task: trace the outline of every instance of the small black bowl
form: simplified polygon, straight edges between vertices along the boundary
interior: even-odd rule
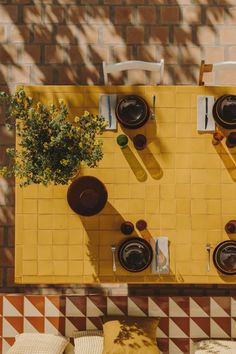
[[[226,275],[236,275],[236,241],[232,241],[228,240],[230,241],[225,241],[218,244],[213,253],[213,261],[216,268],[222,273]]]
[[[69,205],[74,212],[80,215],[85,216],[91,216],[96,214],[100,212],[104,208],[107,201],[108,195],[106,188],[102,182],[96,178],[92,176],[81,176],[72,182],[68,189],[67,196],[67,200]]]
[[[236,129],[236,95],[224,95],[220,97],[219,97],[214,104],[213,109],[213,117],[217,124],[222,127],[226,129]]]
[[[146,240],[139,237],[134,237],[130,236],[132,237],[126,238],[122,241],[118,247],[118,258],[120,263],[122,267],[131,272],[140,272],[144,270],[151,264],[153,256],[153,251],[151,246]]]
[[[120,123],[120,124],[129,129],[136,129],[142,126],[146,123],[149,118],[150,114],[150,110],[148,105],[146,101],[141,97],[136,95],[129,95],[124,97],[117,103],[116,108],[116,115],[117,119]]]

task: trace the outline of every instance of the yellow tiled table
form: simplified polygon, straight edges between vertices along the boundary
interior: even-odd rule
[[[224,230],[225,223],[230,219],[236,219],[236,158],[232,151],[228,151],[224,143],[215,147],[211,144],[212,134],[199,134],[196,130],[196,103],[198,95],[212,95],[216,97],[228,93],[236,93],[236,88],[217,87],[165,86],[126,87],[122,86],[101,87],[49,86],[25,86],[27,93],[42,101],[49,103],[62,99],[67,103],[73,115],[88,110],[97,114],[100,93],[137,94],[143,96],[151,106],[152,95],[156,94],[156,121],[150,121],[143,127],[134,131],[123,131],[131,137],[138,133],[144,133],[148,140],[148,147],[142,152],[135,151],[131,139],[128,148],[121,150],[116,143],[116,137],[122,130],[119,126],[118,132],[105,132],[103,136],[104,148],[104,158],[96,169],[82,169],[81,174],[95,176],[105,183],[109,196],[108,203],[102,212],[93,217],[79,217],[69,207],[66,200],[67,186],[53,186],[46,188],[42,186],[33,185],[22,189],[17,185],[16,192],[16,259],[15,282],[20,283],[95,283],[104,282],[153,283],[234,283],[236,278],[219,275],[211,261],[211,270],[207,273],[207,254],[205,246],[208,241],[214,246],[229,237]],[[149,228],[142,236],[146,238],[153,236],[166,235],[170,239],[171,275],[162,276],[151,274],[150,269],[134,274],[126,271],[118,265],[117,274],[112,272],[111,244],[119,242],[123,237],[119,230],[122,220],[128,220],[134,223],[141,218],[146,219]]]

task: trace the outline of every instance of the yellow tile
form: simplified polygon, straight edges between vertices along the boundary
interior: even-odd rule
[[[23,259],[26,260],[32,260],[37,259],[37,250],[36,246],[24,246],[23,249]]]
[[[175,197],[175,185],[173,184],[168,184],[164,185],[160,185],[160,198],[163,199],[174,199]]]
[[[208,272],[205,271],[207,270],[206,267],[206,262],[198,261],[191,261],[190,265],[191,273],[194,275],[204,275]]]
[[[96,230],[97,231],[88,230],[83,233],[83,241],[84,245],[86,245],[91,242],[93,242],[93,244],[99,244],[99,242],[100,232]],[[80,235],[78,235],[78,240],[77,244],[80,244]],[[102,233],[104,232],[103,230]]]
[[[167,108],[158,106],[156,109],[156,113],[158,117],[158,121],[163,122],[175,123],[176,116],[177,116],[175,108]]]
[[[122,168],[124,169],[115,169],[114,183],[128,183],[129,179],[130,172],[129,170]]]
[[[159,200],[146,200],[145,203],[145,210],[147,214],[155,214],[160,212]]]
[[[159,191],[159,186],[157,185],[145,185],[145,190],[146,200],[149,200],[158,199],[160,194]]]
[[[176,214],[176,201],[171,199],[166,199],[168,200],[160,200],[160,213],[163,214]]]
[[[68,273],[68,263],[67,261],[55,260],[53,262],[53,271],[55,275],[67,275]]]
[[[79,260],[72,260],[68,262],[68,272],[69,276],[72,275],[83,275],[83,261]]]
[[[65,212],[70,212],[71,209],[70,208],[67,202],[66,197],[63,199],[54,199],[52,205],[54,215],[55,214],[65,214]]]
[[[176,215],[176,226],[177,230],[190,230],[191,228],[191,217],[190,219],[189,215]]]
[[[222,184],[221,187],[221,193],[222,199],[229,200],[236,199],[236,190],[235,185],[227,184]]]
[[[41,185],[39,185],[38,188],[38,194],[40,198],[52,198],[53,196],[53,187],[51,186],[46,187]]]
[[[191,232],[190,230],[176,230],[174,243],[177,244],[188,244],[190,243],[192,239]]]
[[[158,93],[158,106],[161,107],[166,107],[171,108],[175,106],[175,94],[170,92],[160,92],[162,93]]]
[[[128,200],[128,209],[130,213],[144,213],[145,211],[145,200],[143,199],[132,199]]]
[[[54,246],[55,245],[63,245],[61,244],[67,245],[68,243],[69,235],[68,230],[54,230],[52,236]]]
[[[190,170],[186,169],[176,169],[175,174],[175,179],[176,183],[181,183],[183,184],[190,183],[191,179],[190,172]]]
[[[206,225],[208,230],[216,230],[218,229],[219,231],[222,227],[221,220],[218,215],[207,215],[207,225]]]
[[[99,275],[113,275],[112,266],[112,265],[111,261],[110,261],[103,260],[99,262]]]
[[[158,128],[159,128],[159,132],[158,136],[161,138],[175,138],[176,136],[176,130],[175,123],[169,124],[171,123],[159,123]]]
[[[223,241],[222,232],[221,230],[208,230],[207,233],[207,241],[212,244],[216,244],[222,241]]]
[[[181,184],[183,183],[177,183],[175,186],[175,195],[177,199],[186,199],[190,198],[191,195],[190,184],[185,183]]]
[[[189,123],[177,123],[176,126],[176,137],[179,138],[190,138],[188,137],[192,136],[192,125]]]
[[[38,185],[35,185],[33,184],[23,188],[23,197],[29,199],[27,198],[32,198],[34,199],[38,197]]]
[[[68,214],[62,214],[60,215],[53,215],[53,228],[56,229],[68,229],[68,219],[69,219],[67,215]]]
[[[40,244],[44,245],[48,245],[52,244],[52,230],[38,230],[38,242],[39,246]]]
[[[35,230],[37,229],[37,225],[38,219],[37,214],[24,214],[23,217],[23,221],[24,229],[26,230],[28,229]]]
[[[208,172],[209,174],[209,171],[202,169],[191,169],[191,182],[192,184],[196,184],[201,183],[199,184],[206,183]]]
[[[188,244],[183,244],[179,245],[176,245],[175,248],[175,254],[177,265],[179,261],[182,262],[190,261],[191,259],[191,246]]]
[[[214,184],[207,184],[206,187],[206,198],[212,199],[216,199],[221,198],[221,190],[220,185]]]
[[[84,261],[83,264],[84,269],[84,273],[82,273],[86,276],[87,275],[93,275],[91,276],[98,274],[98,262],[90,261]]]
[[[190,260],[184,261],[181,260],[176,263],[176,274],[178,280],[179,278],[179,282],[183,283],[184,282],[184,278],[183,278],[184,276],[189,274],[189,268]],[[194,281],[191,282],[194,283]]]
[[[98,230],[99,228],[99,216],[94,216],[90,217],[81,217],[82,225],[83,223],[83,228],[90,231],[91,230]]]
[[[191,195],[193,199],[197,198],[202,199],[206,198],[207,191],[206,189],[206,185],[204,184],[197,184],[193,183],[191,186]]]
[[[81,219],[79,215],[75,214],[71,215],[69,215],[69,219],[68,226],[69,229],[76,229],[81,230],[83,228],[83,224]]]
[[[23,268],[22,266],[23,275],[35,275],[36,277],[37,273],[37,263],[36,261],[26,260],[24,261],[23,262]]]
[[[36,245],[37,243],[37,231],[35,230],[24,230],[23,237],[23,241],[24,245]]]
[[[50,276],[53,275],[53,266],[52,261],[48,260],[39,260],[38,263],[38,275],[43,275],[47,276],[46,275]]]
[[[176,122],[179,123],[188,123],[190,122],[191,112],[190,108],[177,108],[176,111]]]
[[[207,242],[207,231],[205,230],[192,230],[192,244],[206,244]]]
[[[176,160],[175,163],[176,169],[189,169],[190,167],[191,159],[191,155],[186,153],[187,154],[180,153],[182,154],[176,154],[175,159]]]
[[[36,214],[37,212],[37,199],[24,199],[23,202],[23,212],[27,214]]]
[[[166,229],[164,228],[171,229],[175,229],[176,227],[176,216],[174,215],[161,214],[160,219],[160,223],[161,229]]]
[[[134,184],[130,186],[127,187],[130,189],[130,194],[131,198],[133,198],[140,199],[145,198],[145,185],[138,184]]]
[[[191,203],[190,199],[177,199],[176,202],[176,213],[179,214],[183,214],[190,215],[191,211]]]
[[[203,229],[203,231],[206,227],[206,216],[204,215],[192,215],[191,219],[192,225],[192,229],[195,230],[199,230]]]
[[[234,209],[235,211],[235,200],[228,200],[224,199],[223,201],[222,199],[222,214],[231,214]]]
[[[38,226],[39,230],[48,230],[53,229],[53,222],[52,215],[48,215],[48,214],[46,215],[42,214],[38,216]]]
[[[82,260],[83,258],[83,246],[81,245],[72,245],[74,246],[69,246],[68,251],[68,255],[69,259],[74,260]]]
[[[69,240],[68,238],[69,245],[83,244],[84,234],[82,230],[72,229],[74,230],[69,230]],[[98,236],[97,238],[93,237],[93,242],[97,241]]]
[[[215,199],[208,199],[207,202],[207,213],[210,214],[221,214],[221,200]]]
[[[40,214],[52,214],[53,208],[52,209],[53,203],[53,199],[38,199],[38,210]]]
[[[114,197],[117,198],[122,199],[126,199],[130,198],[130,190],[129,185],[123,184],[115,184],[114,189]],[[137,186],[138,188],[138,185]]]
[[[48,245],[44,245],[42,246],[38,246],[38,259],[41,260],[51,260],[52,258],[52,247]]]
[[[53,245],[52,249],[53,257],[54,260],[64,260],[68,258],[68,247],[64,245],[62,246],[57,245]]]
[[[200,244],[196,244],[192,246],[191,247],[191,256],[193,261],[201,261],[206,264],[207,258],[206,244],[204,243]]]
[[[197,214],[204,214],[204,216],[207,212],[207,201],[204,199],[193,199],[191,202],[191,213],[192,215]]]

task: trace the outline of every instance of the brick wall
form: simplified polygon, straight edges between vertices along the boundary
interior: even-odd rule
[[[222,60],[235,60],[236,50],[236,0],[93,0],[0,0],[0,89],[13,90],[16,84],[103,84],[101,65],[102,60],[115,61],[133,59],[156,61],[163,57],[166,63],[165,74],[165,84],[187,84],[196,83],[200,59],[204,58],[210,62]],[[25,291],[23,286],[16,287],[13,282],[14,246],[14,182],[0,179],[0,283],[2,292]],[[146,287],[145,291],[165,294],[188,293],[192,292],[228,294],[234,292],[229,285],[227,290],[223,287],[205,288],[161,286],[157,288]],[[5,146],[14,143],[14,137],[10,136],[4,128],[1,116],[0,121],[0,163],[5,162]],[[27,291],[65,292],[85,290],[80,287],[48,287],[40,286],[39,288],[27,287]],[[143,287],[128,287],[131,293],[144,293]],[[98,291],[106,292],[110,290],[105,287],[101,289],[86,288],[91,292]],[[137,75],[130,75],[126,80],[136,83]],[[128,291],[126,287],[113,288],[114,292]],[[115,77],[114,82],[120,82],[120,77]]]

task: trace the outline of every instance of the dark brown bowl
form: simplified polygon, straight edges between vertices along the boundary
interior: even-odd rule
[[[140,272],[144,270],[151,264],[153,256],[153,251],[151,246],[146,240],[139,237],[131,237],[126,238],[122,241],[118,247],[118,258],[120,263],[122,267],[131,272]]]
[[[220,97],[219,97],[214,104],[213,109],[213,117],[217,124],[222,127],[226,129],[236,129],[236,96],[234,95],[224,95]]]
[[[136,95],[129,95],[124,97],[117,103],[116,108],[116,115],[117,119],[120,123],[120,124],[129,129],[136,129],[142,126],[146,123],[149,118],[150,114],[150,110],[148,105],[146,101],[141,97]]]
[[[236,275],[236,241],[225,241],[218,244],[213,253],[213,261],[216,268],[222,273],[226,275]]]
[[[96,214],[100,212],[104,207],[107,201],[108,195],[107,191],[104,185],[101,181],[96,178],[92,176],[81,176],[71,183],[68,189],[67,196],[67,200],[69,205],[74,212],[80,215],[85,216],[91,216]]]

